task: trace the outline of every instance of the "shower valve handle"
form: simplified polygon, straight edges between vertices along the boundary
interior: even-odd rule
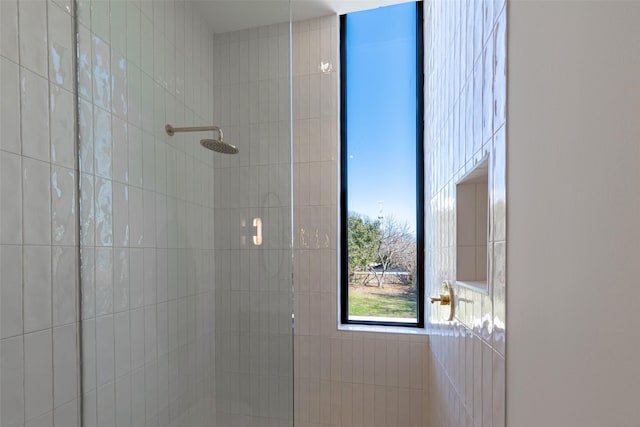
[[[448,309],[444,308],[438,309],[434,311],[439,314],[437,315],[441,316],[448,321],[452,321],[454,317],[455,312],[454,297],[454,291],[452,286],[449,281],[443,281],[439,291],[439,297],[431,297],[430,300],[431,304],[435,303],[436,301],[440,301],[440,306],[448,306]]]
[[[442,295],[439,297],[431,297],[430,300],[431,304],[436,303],[434,302],[440,301],[440,304],[443,305],[449,305],[451,301],[451,299],[449,295]]]

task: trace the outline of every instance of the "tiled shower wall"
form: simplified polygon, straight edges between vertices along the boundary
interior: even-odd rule
[[[78,1],[78,70],[80,161],[80,223],[81,229],[83,426],[197,426],[214,424],[214,398],[213,177],[214,154],[199,145],[200,134],[177,134],[170,138],[164,131],[166,122],[176,126],[211,125],[213,109],[213,34],[190,1],[85,1]]]
[[[0,116],[0,424],[4,427],[41,425],[78,426],[79,392],[77,281],[77,235],[75,131],[74,109],[73,32],[70,1],[31,1],[1,0],[0,5],[0,97],[2,106]]]
[[[338,130],[338,66],[337,62],[338,42],[337,16],[328,17],[299,22],[293,24],[294,200],[295,388],[295,408],[296,426],[412,427],[428,425],[428,340],[424,336],[337,330],[337,276]]]
[[[472,1],[434,1],[425,3],[425,90],[426,104],[425,131],[427,184],[427,255],[428,293],[436,295],[442,280],[456,281],[456,183],[485,157],[489,156],[488,269],[488,292],[455,285],[456,315],[453,322],[442,321],[440,312],[434,308],[430,315],[431,349],[430,417],[432,426],[505,426],[505,253],[506,237],[505,184],[506,38],[506,9],[504,0]]]
[[[292,343],[291,314],[292,308],[291,257],[291,170],[289,40],[288,5],[284,5],[281,16],[285,23],[214,35],[213,90],[213,119],[224,129],[225,140],[239,147],[239,153],[232,156],[217,154],[214,161],[215,205],[215,338],[217,425],[226,427],[254,425],[286,427],[292,425],[293,398]]]

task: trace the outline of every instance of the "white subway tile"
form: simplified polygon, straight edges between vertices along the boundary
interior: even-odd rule
[[[314,74],[320,72],[321,52],[321,33],[318,27],[311,28],[308,34],[309,40],[308,57],[309,61],[307,67],[302,69],[302,74]]]
[[[145,330],[144,317],[144,309],[131,310],[131,365],[132,369],[137,369],[143,366],[145,358],[144,352],[145,348],[145,335],[144,328]]]
[[[96,384],[96,371],[97,367],[96,362],[96,340],[95,319],[89,319],[87,320],[83,320],[81,325],[82,337],[82,372],[81,376],[82,382],[82,391],[90,391],[95,390]],[[92,403],[89,402],[83,397],[83,402]]]
[[[142,138],[142,168],[143,188],[146,190],[155,190],[156,181],[155,160],[155,142],[152,134],[143,131]],[[145,120],[143,116],[143,122]],[[151,127],[150,123],[148,127]]]
[[[2,245],[0,248],[0,292],[1,297],[0,302],[0,338],[4,338],[22,334],[23,328],[23,273],[22,250],[20,246],[12,245]]]
[[[114,245],[117,247],[127,247],[129,244],[129,186],[114,182],[113,187],[113,225]]]
[[[142,126],[142,85],[141,72],[138,64],[129,57],[128,56],[127,71],[127,116],[129,123],[139,130]],[[132,142],[137,142],[141,143],[141,134],[135,134],[136,138],[132,140],[130,133],[129,145],[131,146]],[[140,167],[139,172],[142,173],[142,168]],[[132,183],[137,184],[137,181],[132,181]],[[130,170],[130,175],[133,173]],[[130,132],[132,131],[130,126]]]
[[[70,13],[54,3],[48,3],[48,25],[49,77],[51,82],[69,91],[73,91],[73,82],[75,77],[73,67],[73,57],[74,55],[72,33],[73,29]]]
[[[422,408],[425,406],[423,397],[416,393],[412,393],[411,398],[411,421],[410,427],[416,427],[424,425],[424,420],[423,416],[428,414],[427,410]]]
[[[1,55],[15,62],[18,62],[18,4],[16,0],[9,0],[0,2],[0,23],[3,30],[3,36],[0,42],[0,55]]]
[[[53,418],[54,416],[53,423],[54,427],[79,427],[79,421],[78,417],[80,412],[78,408],[79,404],[79,399],[75,399],[54,409]]]
[[[127,68],[127,61],[123,53],[116,52],[112,47],[111,56],[111,86],[112,110],[115,116],[121,119],[126,119],[128,111],[128,91]],[[116,117],[113,117],[113,138],[114,146],[122,142],[122,136],[126,143],[126,133],[115,133],[126,125],[120,124],[119,128],[116,128]],[[119,175],[116,175],[114,169],[114,176],[119,177]]]
[[[0,148],[15,153],[21,153],[21,140],[20,115],[21,109],[16,107],[21,105],[20,78],[19,66],[15,63],[10,61],[4,57],[0,57],[0,71],[2,78],[0,81],[0,89],[2,93],[3,101],[0,107],[0,125],[3,130],[2,138],[0,138]],[[11,2],[7,1],[2,1],[0,6],[4,15],[6,8],[10,8]],[[2,46],[5,44],[4,24],[5,16],[3,15],[3,31]],[[11,36],[7,34],[7,40]]]
[[[475,375],[479,373],[474,371],[475,365],[474,359],[475,355],[474,350],[474,339],[472,330],[466,328],[465,333],[465,386],[464,399],[463,403],[467,411],[473,414],[474,402]]]
[[[113,381],[115,377],[114,346],[114,323],[112,315],[96,318],[96,361],[97,384],[98,388],[109,382]]]
[[[111,15],[110,24],[110,35],[111,47],[119,53],[123,55],[127,55],[127,27],[126,23],[127,13],[127,2],[123,0],[115,0],[110,2],[110,11]]]
[[[25,427],[47,427],[53,425],[53,414],[54,413],[50,412],[29,420],[25,423]]]
[[[91,101],[93,92],[93,74],[91,46],[91,32],[83,25],[78,25],[77,36],[77,40],[78,58],[77,62],[78,86],[77,90],[80,98],[84,100]],[[82,19],[83,11],[83,6],[84,0],[78,0],[78,20]]]
[[[121,248],[114,251],[114,294],[113,298],[114,312],[120,312],[129,308],[130,296],[130,291],[129,266],[130,262],[129,253],[129,249],[125,248]]]
[[[24,274],[24,328],[25,332],[37,331],[42,329],[51,327],[52,318],[51,313],[52,304],[51,255],[51,247],[45,246],[25,246],[23,250]]]
[[[115,426],[115,420],[116,416],[115,411],[115,385],[112,381],[105,384],[97,389],[97,425],[101,427],[103,426],[108,427]]]
[[[156,247],[156,197],[154,192],[146,190],[143,193],[143,212],[142,212],[144,220],[143,226],[144,246],[147,247]]]
[[[141,25],[140,29],[141,35],[141,59],[140,59],[142,71],[151,76],[154,76],[154,58],[155,54],[154,49],[154,28],[150,19],[143,14],[141,17]],[[162,33],[156,33],[160,38]]]
[[[47,80],[39,75],[34,73],[26,68],[21,68],[20,72],[21,102],[21,110],[20,114],[22,129],[22,155],[49,162],[50,158],[49,117],[49,90]],[[26,2],[35,4],[44,3],[40,1]]]
[[[81,319],[88,319],[95,316],[95,249],[91,247],[81,247],[80,266],[80,276],[81,294],[82,298],[81,303]]]
[[[23,206],[24,244],[51,244],[51,216],[50,169],[49,164],[27,158],[23,158],[22,166],[23,188],[23,196],[22,200]]]
[[[77,323],[73,323],[53,329],[53,387],[54,407],[58,407],[64,404],[74,401],[78,395],[78,376],[80,371],[77,357],[79,353],[77,334]]]
[[[114,266],[113,257],[113,248],[95,248],[95,304],[96,316],[113,313],[113,270]]]
[[[482,348],[483,344],[481,340],[474,335],[473,342],[473,351],[474,355],[473,360],[474,384],[473,399],[473,414],[474,422],[481,425],[482,421],[483,399],[483,392],[482,388],[483,376],[483,353]]]
[[[493,169],[492,174],[493,215],[491,224],[493,241],[498,242],[506,239],[506,151],[505,147],[506,141],[506,130],[503,125],[496,133],[494,140],[494,146],[492,156]]]
[[[143,267],[144,259],[144,254],[142,249],[135,249],[131,248],[129,253],[130,259],[129,267],[130,281],[130,308],[136,308],[142,306],[144,303],[144,271]]]
[[[0,422],[4,425],[13,426],[22,425],[24,421],[24,361],[23,336],[19,336],[0,340]]]
[[[151,305],[157,302],[157,287],[156,273],[157,269],[156,264],[156,250],[152,248],[145,248],[143,254],[143,284],[144,302],[145,306]]]
[[[2,151],[0,151],[0,208],[2,212],[0,219],[0,243],[5,244],[20,244],[23,240],[22,231],[23,217],[22,194],[22,187],[20,184],[20,179],[22,172],[22,162],[20,156]]]
[[[130,373],[117,379],[115,383],[115,405],[116,417],[115,419],[117,427],[131,427],[132,400],[131,395],[131,378]]]
[[[19,14],[19,32],[20,60],[21,65],[42,76],[47,76],[47,2],[43,0],[30,1],[28,0],[20,0],[18,3]]]
[[[109,20],[110,16],[110,2],[107,0],[91,0],[91,28],[92,32],[107,42],[110,38],[110,24]]]
[[[92,77],[93,87],[93,101],[94,105],[107,111],[111,111],[111,77],[110,68],[111,64],[110,53],[110,47],[107,41],[94,34],[92,36],[92,49],[93,73]]]
[[[80,166],[80,171],[85,174],[92,174],[94,171],[94,144],[93,121],[93,109],[90,103],[83,99],[78,99],[79,140],[80,144],[79,150]]]
[[[93,112],[94,150],[94,162],[95,174],[106,179],[111,179],[112,175],[112,137],[111,114],[103,109],[94,107]]]
[[[492,371],[493,363],[493,351],[487,344],[482,344],[482,398],[481,396],[482,404],[482,426],[493,426],[493,399],[492,395],[493,385],[493,375]]]
[[[398,397],[398,389],[395,387],[386,387],[386,397],[385,418],[386,420],[384,426],[387,427],[402,427],[398,422]]]
[[[24,378],[25,406],[25,419],[30,420],[52,411],[53,409],[53,372],[51,360],[53,360],[52,343],[52,333],[51,328],[43,331],[25,335],[24,340],[25,373]]]
[[[376,405],[374,399],[375,386],[367,384],[363,386],[363,426],[374,426],[376,416],[375,411]]]
[[[75,161],[76,157],[75,128],[74,99],[73,93],[54,85],[50,85],[50,121],[51,143],[51,162],[58,165],[71,169],[76,169]]]
[[[492,276],[493,296],[493,313],[494,317],[493,322],[493,348],[500,354],[504,355],[506,348],[506,279],[506,275],[505,271],[506,267],[506,246],[504,242],[498,242],[493,245],[493,272]]]
[[[146,398],[144,390],[144,369],[141,368],[133,372],[132,377],[131,385],[132,405],[131,403],[132,411],[132,425],[145,425],[145,410]]]
[[[387,388],[381,385],[374,386],[373,403],[373,417],[374,415],[373,423],[369,425],[376,427],[385,427],[388,421],[386,408],[387,402]]]
[[[411,426],[411,399],[412,391],[406,388],[399,388],[398,393],[397,426]]]
[[[144,343],[145,363],[149,363],[157,359],[157,334],[156,311],[155,304],[150,306],[146,306],[144,310]]]
[[[494,113],[493,105],[494,99],[494,90],[493,86],[494,80],[494,43],[486,43],[483,53],[483,135],[483,143],[489,140],[493,134],[494,129],[493,125]],[[492,3],[489,1],[485,1],[485,5]]]
[[[143,229],[144,225],[143,206],[143,193],[139,188],[131,187],[129,189],[129,220],[130,242],[131,246],[141,247],[143,244]]]
[[[97,427],[97,404],[96,395],[97,393],[95,389],[91,390],[91,391],[84,393],[82,400],[83,407],[81,412],[82,416],[81,424],[82,426]]]
[[[74,247],[68,247],[56,246],[52,248],[52,259],[51,263],[52,271],[52,306],[53,326],[58,326],[72,323],[77,320],[76,314],[77,296],[76,290],[78,285],[77,276],[77,249]]]
[[[320,93],[322,94],[320,102],[321,105],[320,110],[321,116],[326,117],[335,117],[337,109],[336,104],[336,93],[335,89],[336,85],[336,77],[335,73],[321,73],[321,86]]]
[[[127,58],[137,66],[140,67],[141,63],[141,22],[140,11],[133,2],[126,2],[126,6],[127,44]]]
[[[76,217],[76,175],[74,170],[55,166],[51,166],[51,192],[52,204],[51,208],[52,216],[52,242],[55,244],[71,246],[76,244],[77,240],[76,236],[77,232]]]
[[[505,360],[501,355],[495,352],[492,352],[492,403],[492,416],[493,426],[500,427],[505,426],[506,410],[505,401],[506,397],[505,390]]]
[[[130,373],[131,363],[130,320],[129,312],[122,312],[114,315],[114,328],[115,348],[114,353],[115,373],[115,377],[119,378]]]
[[[389,387],[397,387],[399,380],[399,348],[397,340],[387,340],[386,353],[387,351],[386,370],[386,385]]]
[[[424,385],[422,381],[423,377],[422,366],[422,362],[424,355],[423,343],[418,343],[412,342],[411,347],[411,379],[412,377],[411,386],[414,389],[422,389]]]

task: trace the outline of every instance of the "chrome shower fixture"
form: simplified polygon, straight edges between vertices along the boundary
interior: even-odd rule
[[[177,132],[197,132],[216,131],[218,134],[218,139],[202,139],[200,142],[203,147],[216,152],[227,154],[237,154],[239,150],[236,146],[227,143],[223,141],[223,131],[217,126],[193,127],[186,127],[176,128],[169,124],[164,127],[169,136],[173,136]]]

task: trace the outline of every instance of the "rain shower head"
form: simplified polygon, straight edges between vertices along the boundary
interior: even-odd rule
[[[213,151],[225,154],[238,154],[238,148],[221,140],[209,139],[202,139],[200,142],[203,147]]]
[[[200,142],[203,147],[213,151],[225,154],[237,154],[239,150],[236,146],[227,143],[223,141],[223,132],[218,126],[196,127],[191,127],[175,128],[168,124],[164,127],[169,136],[173,136],[177,132],[194,132],[217,131],[218,135],[218,139],[202,139]]]

